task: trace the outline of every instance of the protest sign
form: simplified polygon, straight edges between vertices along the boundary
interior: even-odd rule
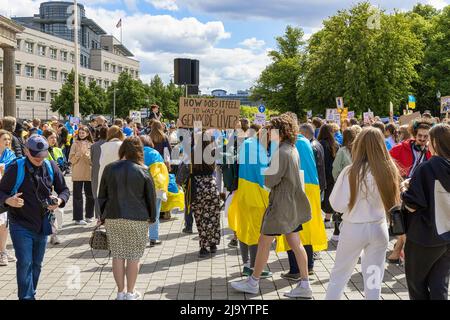
[[[313,114],[312,110],[308,110],[307,113],[307,118],[310,119],[311,119]]]
[[[367,112],[363,113],[364,124],[365,123],[371,122],[369,121],[374,118],[374,113],[372,112]]]
[[[326,109],[326,120],[329,121],[334,121],[335,117],[335,114],[339,114],[338,113],[337,109]]]
[[[344,107],[344,104],[343,97],[337,97],[336,100],[336,104],[338,109],[340,109]]]
[[[257,113],[256,115],[255,113],[255,118],[253,122],[253,123],[258,125],[265,126],[266,122],[266,114],[264,113]]]
[[[130,111],[129,114],[130,118],[134,121],[133,122],[137,123],[141,123],[141,111]]]
[[[346,118],[350,119],[355,118],[355,112],[353,111],[349,111],[348,113],[348,117]]]
[[[80,123],[80,118],[78,117],[69,117],[69,123],[77,125],[81,124]]]
[[[234,129],[239,120],[240,110],[240,100],[210,99],[212,98],[185,98],[181,97],[179,107],[179,119],[183,128],[193,128],[196,121],[201,122],[204,129],[214,128],[219,129]]]
[[[446,96],[441,98],[441,113],[443,114],[448,113],[446,114],[450,113],[450,96]]]
[[[414,112],[416,113],[401,116],[399,120],[399,124],[402,125],[409,125],[411,121],[412,121],[418,118],[421,118],[421,113],[419,112]]]

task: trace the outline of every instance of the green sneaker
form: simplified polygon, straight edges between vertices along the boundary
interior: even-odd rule
[[[244,276],[248,277],[252,275],[253,271],[251,268],[244,266],[244,268],[242,274]]]
[[[266,270],[262,272],[260,278],[263,279],[269,278],[272,277],[273,274],[271,273],[273,272],[267,271]]]

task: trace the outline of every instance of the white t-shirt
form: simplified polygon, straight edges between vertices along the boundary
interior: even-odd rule
[[[357,198],[354,206],[350,212],[348,206],[350,198],[349,170],[351,166],[347,166],[340,174],[335,184],[329,199],[330,203],[334,210],[343,214],[342,219],[347,222],[354,223],[362,223],[377,222],[386,218],[386,212],[374,178],[369,170],[365,179],[366,184],[362,183],[359,188]]]

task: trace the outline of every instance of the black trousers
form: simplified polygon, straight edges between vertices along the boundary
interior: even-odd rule
[[[450,245],[446,245],[437,247],[424,247],[407,239],[405,246],[405,272],[410,298],[412,300],[448,300],[448,289],[450,273]]]
[[[296,258],[294,253],[292,250],[288,250],[290,251],[287,251],[290,269],[289,273],[294,274],[300,273]],[[307,254],[308,262],[308,269],[311,270],[314,268],[313,249],[312,245],[304,245],[305,250]]]
[[[73,181],[73,220],[78,221],[83,219],[83,190],[84,188],[84,193],[86,200],[85,210],[86,218],[94,218],[94,200],[92,192],[92,186],[90,181]]]

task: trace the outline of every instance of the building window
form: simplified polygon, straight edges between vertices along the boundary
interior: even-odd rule
[[[61,72],[61,81],[64,82],[68,79],[67,78],[68,74],[64,72]]]
[[[46,100],[47,93],[44,91],[39,91],[39,101],[43,102],[47,101]]]
[[[57,49],[51,48],[50,51],[50,58],[55,59],[57,59]]]
[[[123,68],[120,66],[118,68],[118,72],[121,73],[122,73]]]
[[[75,58],[73,53],[70,53],[70,60],[73,64]]]
[[[0,60],[0,72],[3,72],[3,62],[4,61]]]
[[[38,46],[38,51],[40,56],[45,56],[45,50],[46,52],[45,48],[46,50],[45,46],[39,45]]]
[[[34,44],[30,42],[25,42],[25,46],[27,54],[28,53],[33,53],[33,50]]]
[[[116,65],[112,65],[112,72],[115,73],[116,73]]]
[[[109,63],[106,63],[105,61],[104,66],[105,71],[109,71]]]
[[[80,76],[81,81],[86,84],[86,76]]]
[[[136,78],[139,78],[139,71],[136,70],[135,75]]]
[[[16,75],[21,75],[21,64],[17,64],[16,62],[15,66],[16,70]]]
[[[53,102],[54,101],[57,94],[58,93],[52,92],[50,94],[50,101]]]
[[[68,56],[67,53],[68,52],[62,51],[61,52],[61,60],[63,61],[67,61]]]
[[[44,68],[38,68],[39,78],[42,79],[46,79],[46,69]]]
[[[110,86],[110,82],[106,80],[104,82],[104,88],[106,89]]]
[[[98,86],[101,86],[102,84],[102,80],[101,79],[97,79],[97,81],[96,81]]]
[[[21,40],[19,39],[17,39],[17,43],[16,47],[19,51],[20,50],[21,44]]]
[[[0,90],[0,99],[3,99],[3,88],[1,85]]]
[[[25,73],[27,77],[34,77],[34,67],[32,66],[27,66],[29,65],[25,66]]]
[[[27,89],[26,92],[26,100],[29,101],[34,101],[34,90],[32,89]]]
[[[22,90],[18,88],[16,88],[16,100],[21,100],[21,96]]]
[[[50,70],[50,80],[55,81],[57,80],[57,71],[55,70]]]

